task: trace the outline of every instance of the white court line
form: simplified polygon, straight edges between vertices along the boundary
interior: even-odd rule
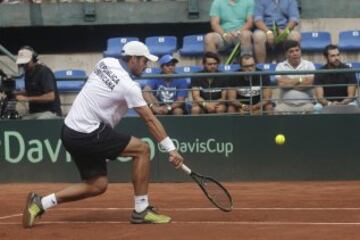
[[[290,208],[271,207],[267,208],[263,207],[258,207],[260,208],[234,208],[231,210],[240,211],[244,210],[249,211],[262,211],[266,210],[277,211],[337,211],[341,210],[348,211],[360,211],[360,208],[300,208],[296,207],[294,208],[288,207]],[[126,211],[133,210],[133,208],[117,208],[113,207],[111,208],[64,208],[52,209],[52,211],[56,210],[57,211],[103,211],[101,210],[108,211]],[[219,211],[219,209],[215,208],[159,208],[160,210],[169,211],[185,211],[183,212],[190,211]]]
[[[238,211],[360,211],[360,208],[280,208],[276,207],[272,208],[267,208],[262,207],[258,208],[233,208],[233,210]],[[130,211],[134,209],[132,208],[113,208],[115,207],[109,208],[78,208],[74,207],[76,208],[60,208],[48,210],[52,212],[55,211]],[[215,208],[160,208],[161,210],[166,211],[177,211],[181,212],[196,211],[219,211],[219,209]],[[17,217],[22,216],[22,214],[12,214],[14,215],[2,216],[1,215],[0,220]]]
[[[15,215],[11,215],[0,217],[0,220],[5,219],[16,217],[24,215],[22,214],[13,214]]]
[[[292,222],[278,221],[270,222],[272,221],[266,222],[261,222],[239,221],[233,221],[229,222],[221,221],[174,221],[170,224],[199,224],[222,225],[304,225],[325,225],[323,226],[330,225],[348,226],[355,225],[360,225],[360,222],[328,222],[330,223],[322,222]],[[41,221],[35,225],[56,224],[111,224],[123,224],[130,225],[130,222],[126,221]],[[0,222],[0,225],[21,225],[21,223],[17,222]]]

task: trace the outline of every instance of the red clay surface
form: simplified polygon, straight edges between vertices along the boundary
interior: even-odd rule
[[[302,240],[306,239],[327,240],[339,239],[344,240],[353,240],[360,239],[360,181],[347,181],[343,182],[262,182],[224,183],[234,197],[234,210],[228,214],[213,208],[194,183],[173,183],[151,184],[150,191],[151,202],[163,213],[169,214],[173,219],[172,224],[158,225],[131,225],[128,221],[133,205],[132,188],[130,184],[110,184],[107,192],[101,196],[77,202],[64,204],[48,211],[32,229],[23,229],[21,225],[21,215],[27,193],[32,190],[42,194],[57,191],[68,184],[1,184],[0,201],[0,240],[15,239],[26,240],[30,239],[43,240],[73,239],[100,240],[114,239],[118,240],[137,239],[175,240],[180,239],[213,240],[241,239],[248,240]]]

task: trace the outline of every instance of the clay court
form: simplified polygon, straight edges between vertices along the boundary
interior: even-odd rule
[[[256,182],[224,183],[234,197],[234,210],[229,213],[224,213],[214,208],[202,194],[196,185],[192,183],[155,183],[150,186],[151,202],[163,213],[170,214],[173,218],[172,224],[158,225],[131,225],[128,221],[132,209],[132,188],[130,184],[111,184],[107,192],[102,196],[74,203],[65,204],[56,208],[49,210],[33,228],[25,230],[21,225],[21,214],[27,192],[33,190],[43,194],[62,188],[66,184],[2,184],[0,196],[0,239],[35,239],[39,240],[58,239],[85,239],[89,240],[98,239],[188,239],[241,239],[252,240],[259,239],[273,240],[322,239],[331,240],[335,239],[348,240],[358,239],[360,232],[360,181],[346,181],[342,182]]]

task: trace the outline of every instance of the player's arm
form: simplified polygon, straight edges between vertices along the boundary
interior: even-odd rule
[[[143,106],[139,107],[134,107],[135,110],[140,116],[144,121],[148,128],[151,134],[161,145],[169,154],[170,155],[170,159],[169,159],[176,167],[180,167],[181,163],[182,165],[183,160],[182,156],[176,151],[176,147],[172,141],[168,136],[163,126],[160,122],[152,112],[147,106]]]
[[[193,87],[192,90],[192,95],[193,101],[199,104],[200,105],[204,102],[206,101],[200,96],[200,89],[197,87]]]

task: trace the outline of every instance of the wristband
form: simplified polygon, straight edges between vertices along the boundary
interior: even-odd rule
[[[224,33],[222,36],[223,39],[225,39],[227,35],[227,33]]]
[[[167,137],[161,141],[160,144],[165,150],[166,152],[170,152],[171,151],[176,150],[176,148],[172,140],[168,137]]]
[[[149,106],[150,110],[152,108],[154,104],[152,103],[150,103]]]
[[[266,30],[266,34],[274,33],[270,30],[268,30],[267,32]]]
[[[206,106],[206,102],[202,102],[202,107],[205,108]]]

